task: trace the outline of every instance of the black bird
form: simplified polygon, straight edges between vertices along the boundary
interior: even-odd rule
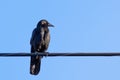
[[[40,20],[37,25],[37,27],[33,30],[32,35],[30,42],[31,48],[31,53],[35,53],[34,54],[37,52],[42,52],[42,53],[46,51],[48,48],[50,40],[50,35],[48,27],[50,27],[48,26],[55,27],[53,25],[48,22],[49,21],[42,19],[44,20]],[[43,57],[39,56],[31,56],[30,67],[30,74],[35,75],[37,75],[39,73],[41,64],[41,58]]]

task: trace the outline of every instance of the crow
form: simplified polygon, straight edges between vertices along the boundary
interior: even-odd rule
[[[31,39],[30,40],[31,50],[31,54],[36,54],[36,52],[40,52],[44,53],[48,48],[50,40],[50,35],[49,28],[47,27],[51,27],[49,26],[54,27],[54,25],[50,24],[47,20],[43,19],[39,21],[36,28],[33,30]],[[31,56],[30,67],[30,74],[35,75],[36,75],[40,72],[41,60],[42,56]]]

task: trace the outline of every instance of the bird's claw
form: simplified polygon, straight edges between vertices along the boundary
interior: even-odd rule
[[[46,58],[49,54],[49,52],[45,52],[45,56]]]

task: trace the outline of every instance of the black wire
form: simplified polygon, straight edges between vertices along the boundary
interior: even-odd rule
[[[26,53],[20,52],[22,53],[0,53],[0,57],[18,57],[31,56],[37,56],[35,55],[42,56],[50,57],[59,56],[120,56],[120,52],[102,52],[100,53],[101,52],[96,53],[98,52],[94,53],[96,52],[91,53],[90,51],[90,53],[86,52],[74,53],[46,53],[48,52],[44,53]]]

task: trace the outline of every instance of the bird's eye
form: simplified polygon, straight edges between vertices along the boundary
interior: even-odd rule
[[[42,21],[41,25],[42,23],[42,25],[46,24],[46,21]]]

